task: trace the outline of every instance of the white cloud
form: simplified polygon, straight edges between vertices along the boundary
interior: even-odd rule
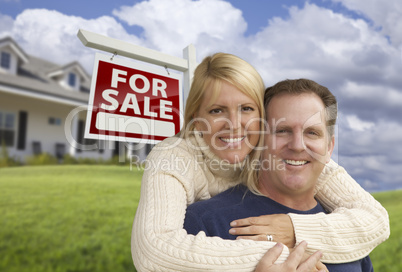
[[[346,120],[340,120],[339,125],[338,142],[339,152],[338,161],[340,165],[344,166],[350,175],[361,182],[364,187],[371,190],[375,190],[397,188],[402,188],[402,179],[400,176],[400,165],[402,165],[402,159],[400,155],[402,151],[401,137],[402,133],[402,124],[392,121],[384,120],[380,120],[367,130],[354,130],[350,129]],[[374,183],[377,183],[377,187],[367,187],[362,181],[369,180]],[[346,119],[341,113],[340,118]]]
[[[347,123],[348,121],[349,126],[352,130],[363,131],[368,130],[376,125],[372,122],[366,122],[361,120],[355,115],[351,115],[346,117]]]
[[[13,26],[13,21],[12,17],[8,16],[9,15],[4,15],[0,13],[0,35],[2,36],[9,35],[11,34],[12,24]]]
[[[257,58],[263,61],[260,70],[267,82],[274,83],[279,79],[287,77],[310,77],[332,88],[342,85],[344,81],[350,80],[357,81],[376,80],[400,81],[399,73],[393,68],[398,65],[402,68],[399,58],[401,53],[388,42],[387,38],[376,31],[361,19],[353,19],[313,4],[307,4],[301,9],[292,6],[289,11],[290,16],[286,19],[276,18],[270,20],[269,25],[255,36],[249,45]]]
[[[379,186],[378,182],[375,182],[369,179],[367,179],[361,182],[363,187],[367,190],[378,190],[379,188]]]
[[[400,177],[400,164],[393,163],[383,155],[369,155],[367,156],[341,157],[339,160],[340,165],[343,165],[350,175],[356,179],[365,189],[372,191],[384,190],[388,190],[397,188],[402,189],[402,183]]]
[[[341,91],[344,96],[353,99],[361,99],[369,97],[376,100],[377,103],[380,103],[380,101],[384,101],[380,104],[385,104],[391,106],[396,106],[402,108],[402,94],[401,90],[396,89],[391,86],[377,85],[352,82],[347,82],[345,86],[343,86]]]
[[[382,119],[374,123],[374,124],[367,122],[369,127],[363,130],[351,129],[346,115],[341,114],[340,118],[342,118],[339,123],[339,127],[338,140],[340,152],[344,156],[354,157],[355,156],[363,156],[372,154],[379,155],[381,154],[386,155],[389,160],[400,161],[402,164],[402,158],[398,155],[402,153],[401,137],[402,133],[402,124],[399,122]]]
[[[140,40],[134,36],[128,34],[122,26],[112,17],[105,16],[92,20],[87,20],[80,17],[65,15],[56,11],[41,9],[33,9],[31,10],[26,10],[17,16],[14,22],[10,22],[12,26],[8,32],[2,33],[11,35],[24,49],[28,54],[35,55],[56,63],[65,64],[78,59],[90,72],[92,69],[93,51],[86,48],[80,41],[77,36],[78,30],[81,28],[101,34],[140,44]]]
[[[348,79],[343,86],[339,86],[338,94],[341,98],[341,102],[340,106],[345,114],[353,114],[358,116],[365,121],[378,122],[381,120],[393,121],[401,122],[402,110],[402,95],[401,84],[397,85],[387,83],[380,80],[373,81],[369,76],[365,82],[358,82]]]
[[[364,15],[373,21],[374,25],[381,28],[381,32],[385,35],[390,37],[393,44],[397,46],[402,46],[402,32],[400,31],[402,28],[402,6],[400,0],[388,0],[384,1],[372,0],[359,1],[353,0],[332,0],[332,1],[341,3],[350,10],[354,10]]]
[[[125,6],[113,11],[113,14],[130,25],[141,26],[144,30],[144,36],[148,45],[159,50],[173,54],[181,54],[181,50],[191,43],[204,46],[198,46],[203,52],[216,49],[204,43],[205,39],[218,41],[214,43],[219,47],[228,42],[230,43],[242,38],[247,26],[240,10],[236,9],[228,2],[217,0],[191,1],[190,0],[152,0],[141,2],[132,6]]]

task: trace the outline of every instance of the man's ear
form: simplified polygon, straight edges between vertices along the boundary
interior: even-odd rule
[[[329,163],[334,149],[335,143],[335,136],[332,136],[330,142],[329,140],[327,155],[326,163]]]

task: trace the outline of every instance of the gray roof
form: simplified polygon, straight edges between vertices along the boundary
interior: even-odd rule
[[[75,101],[88,103],[90,86],[90,78],[78,62],[73,62],[66,65],[60,65],[32,56],[26,54],[22,51],[28,59],[27,63],[19,62],[17,74],[10,74],[0,73],[0,84],[20,89],[31,92],[58,98],[62,98]],[[80,91],[70,90],[62,86],[55,80],[49,77],[48,74],[53,71],[62,70],[73,65],[77,65],[80,73],[85,73],[86,76],[82,77],[84,79],[81,83]],[[0,43],[9,40],[20,49],[13,39],[10,38],[0,39]]]
[[[5,37],[0,39],[0,46],[1,44],[12,43],[15,47],[17,52],[16,53],[22,58],[24,62],[27,60],[28,56],[16,42],[10,37]]]

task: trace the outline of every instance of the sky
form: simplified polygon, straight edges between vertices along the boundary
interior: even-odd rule
[[[198,63],[206,56],[216,52],[225,52],[235,54],[249,62],[259,71],[266,85],[270,86],[283,79],[309,78],[329,88],[338,99],[339,115],[337,126],[337,145],[333,157],[362,187],[371,192],[402,188],[402,0],[289,0],[275,1],[253,0],[147,0],[82,1],[26,0],[0,0],[0,37],[11,36],[29,54],[60,64],[65,64],[77,60],[91,73],[95,51],[82,45],[77,36],[78,29],[83,29],[180,57],[184,48],[191,43],[196,47]]]

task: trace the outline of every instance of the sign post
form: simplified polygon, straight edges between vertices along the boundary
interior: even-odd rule
[[[191,84],[192,76],[197,65],[196,58],[196,53],[194,45],[191,44],[183,50],[183,58],[180,58],[162,53],[157,51],[142,47],[95,33],[80,29],[77,35],[78,37],[85,46],[118,55],[146,62],[182,72],[184,80],[183,84],[184,102],[185,103]]]
[[[182,125],[182,117],[184,105],[189,91],[194,70],[197,65],[194,46],[190,45],[183,50],[184,58],[167,55],[160,52],[83,30],[79,30],[78,37],[85,46],[108,52],[114,55],[123,56],[183,72],[183,84],[178,74],[166,75],[155,69],[133,62],[125,61],[121,59],[106,56],[98,53],[96,56],[92,81],[85,133],[85,138],[114,140],[119,141],[149,143],[154,144],[179,132]]]

